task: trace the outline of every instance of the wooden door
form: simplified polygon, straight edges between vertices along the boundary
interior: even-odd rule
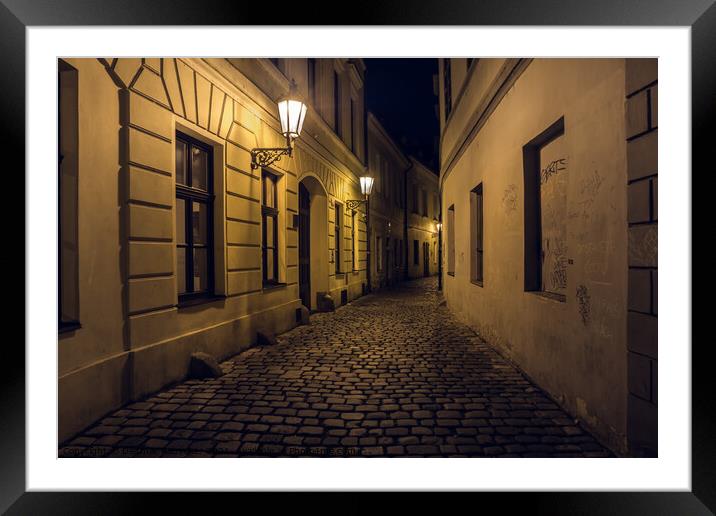
[[[299,294],[303,304],[310,310],[312,308],[311,303],[310,250],[310,194],[307,188],[303,184],[299,184],[299,225],[298,229],[299,233],[298,237],[299,243]]]

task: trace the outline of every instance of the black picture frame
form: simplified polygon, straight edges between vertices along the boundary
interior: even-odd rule
[[[713,0],[577,0],[470,0],[405,2],[386,0],[354,10],[351,22],[357,25],[524,25],[691,26],[692,118],[692,162],[706,175],[714,166],[705,167],[713,146],[708,129],[713,126],[716,85],[716,7]],[[259,25],[284,21],[314,25],[344,25],[348,17],[339,9],[293,4],[292,9],[273,3],[244,3],[207,0],[107,0],[99,3],[85,0],[2,0],[0,7],[0,33],[2,68],[0,87],[3,110],[3,141],[18,161],[11,167],[6,163],[5,173],[18,182],[15,198],[25,199],[24,175],[17,172],[25,169],[25,118],[25,32],[28,26],[97,25]],[[712,514],[716,509],[716,466],[712,363],[707,356],[710,338],[692,345],[692,492],[595,493],[482,493],[469,504],[499,504],[499,513],[574,514]],[[178,513],[207,512],[206,498],[174,493],[155,494],[26,492],[25,403],[25,352],[9,331],[3,350],[0,402],[0,512],[11,514],[121,514],[160,505],[168,513],[174,505]],[[352,495],[350,500],[333,501],[333,495],[321,495],[320,502],[293,495],[281,504],[274,499],[267,505],[272,513],[290,507],[292,511],[308,503],[328,508],[339,502],[351,514],[376,509],[375,495]],[[33,273],[26,266],[25,248],[16,243],[25,241],[24,226],[12,221],[9,230],[14,249],[21,248],[25,276]],[[423,495],[414,494],[402,503],[426,508]],[[218,510],[220,501],[212,500],[211,505]],[[465,503],[453,499],[449,505]],[[685,347],[690,343],[669,343]],[[48,342],[48,354],[54,352]]]

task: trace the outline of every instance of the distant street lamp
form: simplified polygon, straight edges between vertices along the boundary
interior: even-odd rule
[[[277,104],[281,125],[281,131],[286,139],[286,147],[270,148],[255,148],[251,150],[251,168],[254,169],[271,165],[273,163],[280,160],[283,155],[291,157],[293,149],[293,141],[300,136],[307,109],[306,105],[297,93],[297,85],[293,79],[290,86],[288,95],[279,99]]]
[[[370,226],[369,195],[371,194],[374,182],[374,178],[370,176],[366,175],[360,177],[361,192],[364,196],[364,199],[350,199],[346,201],[346,207],[352,210],[357,209],[363,204],[365,204],[366,230],[367,236],[366,254],[367,262],[367,271],[366,275],[367,283],[367,292],[371,292],[371,273],[370,250],[371,239]]]
[[[437,222],[436,226],[438,233],[438,291],[442,291],[442,222]]]

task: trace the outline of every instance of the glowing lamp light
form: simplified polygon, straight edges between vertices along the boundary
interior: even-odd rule
[[[374,178],[369,176],[361,176],[360,179],[361,190],[362,194],[368,196],[371,194],[374,182]]]
[[[281,125],[281,130],[283,134],[287,139],[294,139],[300,136],[307,109],[307,106],[300,99],[296,98],[292,95],[278,101],[278,107]]]
[[[292,80],[288,95],[278,100],[277,104],[281,126],[281,131],[286,140],[286,147],[266,148],[259,147],[251,150],[251,168],[255,169],[269,166],[275,162],[280,160],[283,155],[292,156],[293,148],[293,140],[300,136],[307,110],[307,106],[297,94],[297,87],[295,81]]]
[[[442,229],[442,223],[437,223],[436,226],[437,231],[441,231]]]

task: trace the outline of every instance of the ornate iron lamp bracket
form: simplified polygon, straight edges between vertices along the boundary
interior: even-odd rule
[[[346,201],[346,206],[347,208],[352,210],[357,209],[362,205],[366,203],[366,200],[352,200],[352,199]]]
[[[291,156],[292,152],[292,147],[283,148],[255,148],[251,150],[251,168],[254,169],[261,167],[266,167],[280,160],[283,155]]]

